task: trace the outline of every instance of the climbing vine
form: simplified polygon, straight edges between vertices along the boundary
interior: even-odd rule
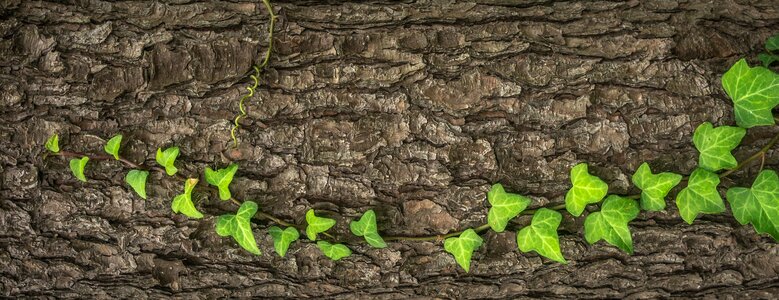
[[[701,214],[718,214],[727,210],[719,189],[720,179],[730,175],[759,159],[763,160],[770,148],[779,141],[778,133],[757,152],[740,162],[731,153],[741,142],[749,127],[775,125],[777,119],[771,111],[779,104],[779,75],[766,67],[779,60],[773,51],[779,50],[779,35],[768,39],[765,52],[759,57],[765,66],[750,67],[744,58],[738,61],[722,76],[722,86],[733,103],[737,126],[716,126],[707,122],[698,125],[693,134],[693,144],[699,153],[698,165],[689,176],[667,172],[653,173],[649,162],[642,163],[632,176],[632,182],[642,193],[633,195],[608,194],[609,184],[590,171],[587,162],[578,163],[570,171],[570,187],[563,201],[529,210],[533,206],[531,198],[506,191],[500,183],[493,184],[485,198],[490,205],[485,225],[440,235],[411,237],[382,235],[378,225],[376,212],[369,210],[349,224],[350,232],[372,247],[385,249],[391,241],[430,241],[441,243],[444,248],[467,273],[470,269],[472,254],[485,244],[480,234],[489,229],[503,233],[510,222],[516,222],[519,215],[532,215],[531,221],[516,232],[517,247],[522,252],[534,252],[553,261],[567,263],[560,246],[558,228],[565,212],[576,218],[585,214],[583,236],[590,245],[603,241],[632,255],[634,248],[629,223],[643,211],[661,211],[666,209],[666,200],[671,190],[678,186],[685,186],[676,194],[675,202],[682,219],[691,225]],[[205,168],[203,176],[189,177],[182,175],[175,164],[181,150],[175,146],[157,150],[155,166],[147,166],[129,161],[121,156],[122,135],[117,135],[108,140],[104,149],[107,155],[90,155],[60,150],[58,134],[54,134],[45,143],[50,155],[69,159],[70,170],[79,181],[88,182],[84,172],[88,163],[95,161],[117,161],[130,169],[124,180],[140,198],[147,199],[146,186],[149,172],[158,172],[179,179],[183,184],[183,192],[171,200],[171,211],[195,219],[205,218],[191,197],[196,187],[209,190],[223,201],[229,201],[236,206],[235,214],[223,214],[216,219],[214,230],[219,236],[230,237],[241,247],[252,254],[261,255],[252,227],[251,218],[264,219],[276,224],[268,228],[277,255],[284,257],[288,250],[302,236],[315,243],[325,256],[333,260],[345,259],[352,253],[347,242],[328,233],[336,224],[336,220],[319,215],[312,208],[305,213],[305,224],[293,224],[262,210],[259,203],[234,199],[229,187],[240,166],[234,163],[219,169]],[[764,170],[761,162],[760,171],[751,187],[734,187],[727,189],[725,196],[733,215],[741,225],[751,224],[758,234],[767,234],[779,242],[779,176],[774,170]],[[235,132],[246,113],[242,102],[255,93],[261,70],[267,65],[271,52],[273,27],[277,18],[267,0],[263,0],[270,15],[269,46],[262,64],[254,67],[253,84],[239,103],[240,112],[230,133],[236,146]]]

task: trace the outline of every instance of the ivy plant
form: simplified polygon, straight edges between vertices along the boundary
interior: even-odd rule
[[[509,221],[519,215],[530,203],[530,199],[520,195],[505,192],[503,186],[499,183],[493,185],[487,195],[487,199],[491,206],[488,212],[488,223],[495,232],[503,232]]]
[[[271,226],[268,230],[270,236],[272,237],[274,245],[274,249],[279,256],[284,257],[289,248],[290,244],[295,241],[298,240],[300,235],[298,230],[293,227],[289,227],[282,229],[276,226]]]
[[[235,241],[244,249],[249,252],[258,255],[262,254],[257,245],[254,235],[251,228],[251,218],[255,215],[258,210],[258,206],[255,202],[249,201],[245,201],[240,206],[236,214],[226,214],[219,217],[216,222],[216,230],[217,234],[223,237],[232,236]]]
[[[116,135],[110,139],[109,140],[106,144],[104,148],[105,152],[111,155],[116,159],[114,160],[118,160],[120,159],[119,154],[120,145],[122,140],[122,135],[118,134],[120,135]]]
[[[318,248],[330,259],[336,261],[349,256],[353,253],[351,251],[347,246],[340,244],[332,244],[326,241],[318,241],[317,244]]]
[[[743,225],[752,224],[755,229],[758,233],[766,233],[772,236],[775,240],[779,240],[779,177],[775,171],[771,170],[763,170],[756,178],[751,188],[735,187],[728,189],[726,197],[731,207],[733,214],[737,221]]]
[[[633,184],[641,190],[640,204],[642,209],[650,211],[659,211],[664,210],[666,205],[665,198],[672,188],[678,185],[683,178],[681,175],[668,172],[664,172],[657,174],[653,174],[647,162],[641,164],[632,177]]]
[[[164,151],[160,148],[157,149],[156,162],[161,166],[165,168],[167,175],[172,176],[176,174],[178,170],[174,165],[175,161],[179,154],[179,148],[174,146],[166,149]]]
[[[453,255],[457,263],[467,272],[469,272],[471,259],[473,252],[481,246],[484,240],[472,229],[467,229],[457,237],[447,238],[444,242],[444,247],[445,251]]]
[[[354,221],[350,222],[350,229],[353,234],[357,236],[364,237],[367,243],[376,248],[383,248],[387,247],[387,245],[378,232],[376,221],[376,216],[374,210],[367,210],[362,216],[359,221]]]
[[[704,122],[696,128],[693,138],[693,143],[700,153],[699,158],[699,165],[700,167],[713,172],[723,169],[733,168],[737,165],[737,161],[730,152],[737,147],[746,133],[744,128],[725,126],[714,128],[712,124],[708,122]]]
[[[322,217],[316,216],[313,209],[309,209],[306,214],[306,221],[308,225],[306,228],[306,234],[309,240],[313,241],[317,240],[317,234],[320,233],[325,232],[336,224],[336,221],[333,219]]]
[[[198,182],[198,179],[194,178],[190,178],[185,181],[184,193],[178,195],[174,198],[172,202],[171,207],[174,213],[180,213],[185,215],[191,218],[198,219],[202,218],[203,214],[197,210],[192,200],[192,192],[194,188]]]
[[[775,54],[779,48],[779,33],[767,39],[765,44],[765,48],[766,52],[760,53],[757,58],[761,61],[764,67],[768,67],[779,60],[779,55]]]
[[[596,176],[589,174],[587,163],[580,163],[573,167],[570,172],[570,179],[573,187],[566,193],[565,200],[566,208],[569,213],[577,217],[581,215],[587,205],[600,202],[606,195],[608,191],[608,185],[602,180]]]
[[[59,138],[58,134],[52,134],[47,140],[45,144],[45,148],[51,152],[56,154],[60,152],[59,143]]]
[[[140,197],[147,200],[146,189],[146,183],[149,172],[144,170],[131,170],[126,174],[125,180]]]
[[[617,247],[630,254],[633,254],[633,249],[631,233],[628,227],[628,222],[636,218],[640,210],[638,205],[634,200],[614,195],[610,195],[603,203],[599,212],[595,212],[587,216],[584,225],[585,238],[589,244],[593,244],[602,239],[608,243]]]
[[[219,196],[221,200],[228,200],[232,198],[229,186],[232,181],[235,174],[238,169],[238,164],[230,164],[227,168],[219,169],[215,171],[210,168],[211,167],[206,167],[205,172],[205,177],[207,182],[212,185],[216,186],[218,189]]]
[[[85,156],[79,159],[71,159],[69,163],[70,168],[74,176],[79,180],[83,182],[87,182],[84,172],[85,172],[85,168],[89,159],[89,157]]]
[[[725,209],[723,201],[717,189],[717,185],[721,182],[716,174],[701,168],[698,168],[693,171],[688,180],[688,186],[678,193],[676,199],[676,203],[680,214],[683,220],[691,225],[699,213],[713,214],[723,212]]]
[[[562,215],[557,211],[545,208],[542,208],[535,212],[531,221],[530,225],[523,228],[517,233],[517,244],[520,251],[525,252],[534,251],[540,255],[555,261],[562,263],[567,263],[561,251],[557,230],[562,220]]]
[[[779,75],[764,67],[750,67],[745,59],[741,59],[726,72],[722,78],[722,84],[724,89],[733,102],[736,121],[739,127],[746,128],[750,128],[755,126],[772,125],[775,123],[771,110],[779,103]]]

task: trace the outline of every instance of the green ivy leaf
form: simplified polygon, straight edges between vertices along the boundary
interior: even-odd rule
[[[229,185],[233,179],[234,175],[238,169],[238,165],[233,163],[228,166],[227,168],[219,169],[215,171],[208,167],[205,170],[205,177],[208,183],[218,187],[220,199],[223,200],[227,200],[231,199],[231,193],[229,189]]]
[[[125,180],[142,199],[147,199],[146,190],[146,182],[149,172],[142,170],[132,170],[127,173]]]
[[[736,121],[739,127],[748,128],[764,125],[773,125],[775,122],[773,117],[772,110],[779,102],[779,75],[766,68],[761,66],[750,68],[745,59],[741,59],[736,63],[722,76],[722,85],[726,92],[732,100],[734,104],[734,110]]]
[[[269,233],[273,239],[274,243],[274,247],[276,252],[279,256],[284,257],[291,243],[295,241],[299,238],[299,233],[297,229],[293,227],[288,227],[283,230],[276,226],[271,226],[269,229]]]
[[[88,161],[89,161],[89,157],[84,156],[80,159],[71,159],[69,163],[70,168],[74,176],[78,179],[83,182],[86,182],[86,178],[84,173],[85,167]]]
[[[175,175],[178,169],[174,165],[175,161],[179,154],[179,148],[174,146],[166,149],[163,151],[159,147],[156,155],[156,159],[157,163],[164,167],[167,174],[171,176]]]
[[[766,53],[760,53],[759,55],[758,53],[758,58],[761,62],[763,66],[767,68],[768,67],[779,60],[779,55],[777,55]]]
[[[772,36],[767,39],[765,45],[766,50],[770,51],[774,51],[779,50],[779,34]]]
[[[308,225],[306,228],[306,234],[309,240],[314,241],[316,240],[317,234],[325,231],[329,229],[337,223],[334,219],[316,216],[313,209],[309,209],[306,214],[306,220]]]
[[[602,239],[615,246],[632,255],[633,250],[631,233],[627,223],[636,218],[640,210],[638,204],[634,200],[614,195],[610,195],[602,204],[601,211],[593,213],[587,216],[584,226],[585,238],[591,245]]]
[[[555,261],[565,264],[567,263],[561,252],[557,230],[562,219],[562,215],[558,212],[547,208],[540,208],[534,214],[530,225],[523,228],[517,233],[517,244],[520,251],[524,252],[535,251],[540,255]]]
[[[596,176],[590,175],[588,171],[588,165],[585,163],[580,163],[571,169],[570,174],[572,188],[566,193],[565,200],[566,208],[568,212],[575,216],[580,216],[585,209],[586,205],[596,203],[601,201],[608,191],[608,185],[602,180]]]
[[[688,186],[678,193],[676,198],[676,202],[680,215],[688,224],[692,224],[699,213],[704,213],[711,214],[724,212],[725,208],[722,198],[717,190],[717,186],[720,182],[718,175],[701,168],[696,168],[690,176],[688,180]]]
[[[227,214],[220,216],[216,222],[216,230],[217,234],[223,237],[230,236],[245,250],[256,255],[260,255],[261,252],[257,245],[251,226],[251,219],[256,213],[258,209],[258,205],[254,202],[250,201],[244,201],[241,205],[235,215]]]
[[[751,223],[758,233],[767,233],[773,237],[776,241],[779,241],[779,177],[775,171],[771,170],[763,170],[757,177],[750,189],[741,187],[730,188],[726,193],[726,197],[731,206],[734,217],[743,225]]]
[[[199,180],[195,178],[190,178],[185,181],[185,190],[183,194],[180,194],[175,197],[171,205],[171,207],[174,213],[180,213],[185,215],[191,218],[198,219],[202,218],[203,214],[198,211],[195,207],[192,201],[191,196],[192,191]]]
[[[730,152],[737,147],[746,133],[746,129],[738,127],[726,126],[722,126],[715,128],[708,121],[698,126],[694,132],[693,143],[700,153],[699,158],[699,165],[700,167],[713,172],[723,169],[729,169],[737,166],[737,161]]]
[[[347,246],[340,244],[332,244],[326,241],[317,241],[317,245],[322,252],[330,259],[336,261],[342,258],[347,257],[352,254],[351,250]]]
[[[372,210],[367,210],[362,216],[359,221],[350,221],[350,229],[353,234],[357,236],[361,236],[372,246],[376,248],[384,248],[388,246],[379,234],[378,234],[376,218],[375,212]]]
[[[110,139],[107,143],[104,148],[105,152],[112,155],[117,160],[119,160],[119,151],[122,138],[121,134],[117,135],[116,135]]]
[[[666,203],[664,199],[671,189],[680,183],[682,176],[674,173],[666,172],[655,174],[652,173],[648,163],[644,162],[636,171],[632,177],[632,181],[638,188],[642,190],[640,203],[642,209],[650,211],[660,211],[665,209]]]
[[[472,229],[467,229],[458,237],[447,238],[444,242],[444,247],[445,251],[453,255],[458,264],[467,272],[469,272],[470,263],[473,252],[481,246],[483,241],[481,237]]]
[[[530,204],[531,200],[518,194],[506,193],[502,185],[498,183],[493,185],[487,195],[488,201],[491,206],[488,213],[488,223],[494,232],[503,232],[509,221],[517,216]]]
[[[50,136],[46,142],[45,145],[46,149],[53,153],[58,153],[60,150],[58,142],[58,134],[53,134],[55,135]]]

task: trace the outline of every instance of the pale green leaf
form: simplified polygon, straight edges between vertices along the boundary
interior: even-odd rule
[[[45,145],[46,149],[53,153],[58,153],[60,150],[58,142],[58,134],[53,134],[55,135],[50,136],[46,142]]]
[[[69,163],[70,168],[74,176],[78,179],[83,182],[86,182],[86,178],[84,173],[85,167],[88,161],[89,161],[89,157],[84,156],[80,159],[71,159]]]
[[[197,210],[191,198],[191,194],[194,187],[197,183],[198,179],[194,178],[190,178],[185,181],[185,192],[176,196],[172,202],[171,207],[174,213],[180,213],[194,219],[199,219],[203,217],[203,214]]]
[[[585,209],[586,205],[596,203],[601,201],[608,191],[608,185],[602,180],[596,176],[590,175],[588,171],[588,165],[585,163],[580,163],[571,169],[570,174],[572,188],[566,193],[565,200],[566,208],[568,212],[575,216],[580,216]]]
[[[764,67],[760,66],[751,68],[748,64],[745,59],[741,59],[736,63],[722,76],[722,85],[726,92],[734,103],[734,110],[736,122],[740,127],[749,128],[756,126],[771,125],[775,123],[772,110],[779,102],[779,75]]]
[[[474,251],[480,247],[483,241],[481,237],[472,229],[467,229],[458,237],[447,238],[444,242],[444,247],[445,251],[453,255],[458,264],[467,272],[469,272],[471,258]]]
[[[217,234],[223,237],[232,236],[232,233],[237,229],[237,224],[234,220],[236,215],[226,214],[219,217],[216,223],[216,230]]]
[[[699,152],[699,167],[714,172],[723,169],[729,169],[737,166],[737,161],[730,152],[737,147],[746,133],[746,129],[738,127],[726,126],[722,126],[714,128],[712,124],[708,122],[704,122],[696,128],[693,137],[693,142],[696,148]]]
[[[688,224],[692,224],[699,213],[711,214],[724,212],[725,208],[722,198],[717,190],[717,186],[720,182],[718,175],[701,168],[696,168],[690,176],[688,180],[688,186],[678,193],[676,198],[676,202],[680,215]]]
[[[642,190],[641,195],[641,208],[650,211],[660,211],[664,209],[666,205],[665,198],[671,189],[680,183],[682,176],[674,173],[666,172],[657,174],[653,174],[648,164],[645,162],[638,168],[632,177],[632,181],[638,188]]]
[[[342,258],[347,257],[352,254],[351,250],[347,246],[340,244],[332,244],[326,241],[317,241],[317,245],[322,252],[330,259],[336,261]]]
[[[487,195],[488,201],[491,206],[488,213],[488,223],[495,232],[503,232],[509,221],[517,216],[529,205],[531,201],[529,198],[516,194],[505,192],[503,186],[498,183],[493,185]]]
[[[116,135],[110,139],[107,143],[104,148],[105,152],[112,155],[116,160],[119,160],[119,152],[120,146],[122,139],[122,135],[118,134],[120,135]]]
[[[306,219],[307,225],[306,230],[306,234],[309,240],[315,241],[318,233],[321,233],[329,229],[337,223],[334,219],[316,216],[313,209],[309,209],[306,214]]]
[[[274,243],[274,248],[276,252],[279,256],[284,257],[291,243],[295,241],[299,238],[299,233],[297,229],[293,227],[288,227],[283,230],[277,226],[273,226],[269,228],[269,233],[273,239]]]
[[[251,219],[258,210],[258,206],[255,202],[249,201],[245,201],[241,205],[235,215],[226,214],[219,217],[216,222],[216,230],[217,234],[224,237],[228,236],[232,236],[235,241],[244,249],[253,254],[260,255],[261,252],[257,245],[251,226]]]
[[[585,238],[591,245],[602,239],[608,243],[617,247],[632,255],[633,250],[631,233],[627,223],[636,218],[640,210],[638,204],[634,200],[614,195],[610,195],[603,203],[599,212],[595,212],[587,216],[584,226]]]
[[[146,190],[146,183],[149,172],[142,170],[131,170],[126,174],[125,180],[142,199],[147,199]]]
[[[771,170],[763,170],[756,178],[751,188],[735,187],[728,190],[726,194],[726,198],[730,204],[734,217],[743,225],[751,223],[758,233],[767,233],[773,237],[776,241],[779,241],[779,177],[775,171]]]
[[[229,189],[229,185],[233,179],[234,175],[238,169],[238,165],[233,163],[228,166],[227,168],[219,169],[215,171],[208,167],[205,170],[205,175],[206,181],[210,184],[218,187],[220,199],[223,200],[227,200],[231,199],[231,193]]]
[[[359,221],[350,221],[350,228],[351,232],[355,235],[364,237],[367,242],[372,246],[376,248],[385,248],[387,245],[378,233],[375,211],[371,210],[367,210],[362,216]]]
[[[158,164],[165,168],[166,173],[170,176],[175,175],[178,169],[174,166],[175,161],[179,154],[179,148],[174,146],[166,149],[164,151],[160,148],[158,148],[156,156],[156,160]]]
[[[562,216],[559,212],[545,208],[540,208],[534,214],[530,225],[523,228],[517,233],[517,244],[520,251],[524,252],[535,251],[540,255],[555,261],[562,263],[567,263],[561,252],[557,229],[562,220]]]

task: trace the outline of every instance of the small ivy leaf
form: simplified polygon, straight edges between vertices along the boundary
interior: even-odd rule
[[[696,148],[699,152],[699,165],[700,167],[713,172],[723,169],[729,169],[737,166],[737,161],[730,152],[737,147],[746,133],[746,129],[738,127],[726,126],[722,126],[714,128],[712,124],[708,122],[704,122],[696,128],[693,137],[693,142]]]
[[[127,173],[125,180],[142,199],[147,199],[146,190],[146,182],[149,172],[142,170],[132,170]]]
[[[774,51],[779,50],[779,34],[772,36],[767,39],[765,45],[766,50],[770,51]]]
[[[722,85],[726,92],[733,102],[736,122],[739,127],[746,128],[765,125],[775,125],[772,110],[779,102],[779,75],[766,68],[761,66],[750,68],[745,59],[741,59],[736,63],[722,76]]]
[[[545,208],[540,208],[534,214],[530,225],[523,228],[517,233],[517,244],[520,251],[524,252],[535,251],[540,255],[555,261],[565,264],[567,263],[561,252],[557,230],[562,219],[562,215],[557,211]]]
[[[352,253],[350,249],[346,246],[341,244],[332,244],[326,241],[318,241],[317,245],[322,252],[329,258],[334,261],[340,260],[342,258],[350,256]]]
[[[362,216],[359,221],[350,221],[350,228],[351,232],[355,235],[364,237],[367,242],[372,246],[376,248],[384,248],[388,246],[378,233],[375,212],[372,210],[367,210]]]
[[[316,240],[317,234],[325,231],[329,229],[337,223],[334,219],[316,216],[313,209],[309,209],[306,214],[306,221],[308,225],[306,228],[306,234],[309,240],[314,241]]]
[[[255,202],[249,201],[245,201],[241,205],[235,215],[226,214],[219,217],[216,222],[216,230],[217,234],[223,237],[230,236],[244,249],[253,254],[260,255],[261,252],[257,245],[251,226],[251,219],[258,210],[258,206]]]
[[[233,221],[235,220],[235,215],[226,214],[219,217],[216,223],[216,230],[217,234],[223,237],[231,236],[234,231],[235,233],[237,223]]]
[[[760,53],[759,55],[758,53],[758,58],[761,62],[763,66],[767,68],[768,67],[779,60],[779,55],[777,55],[766,53]]]
[[[174,213],[180,213],[185,215],[191,218],[198,219],[202,218],[203,214],[198,211],[195,207],[192,201],[191,196],[192,191],[199,180],[194,178],[190,178],[185,181],[185,192],[176,196],[172,202],[171,207]]]
[[[107,143],[104,148],[105,152],[112,155],[117,160],[119,160],[119,151],[122,138],[121,134],[117,135],[116,135],[110,139]]]
[[[284,257],[291,243],[295,241],[299,238],[299,233],[297,229],[293,227],[288,227],[283,230],[277,226],[273,226],[269,228],[269,233],[273,239],[274,243],[274,248],[276,252],[279,256]]]
[[[58,153],[60,150],[58,142],[58,134],[53,134],[55,135],[50,136],[46,142],[45,145],[46,149],[53,153]]]
[[[696,168],[689,177],[688,182],[688,186],[677,194],[676,202],[680,215],[688,224],[692,224],[699,213],[704,213],[711,214],[724,212],[725,208],[722,198],[717,190],[717,186],[720,182],[718,175],[701,168]]]
[[[776,241],[779,241],[779,200],[779,177],[775,171],[771,170],[763,170],[756,178],[751,188],[736,187],[728,189],[726,196],[734,216],[742,226],[751,223],[758,233],[767,233],[773,237]]]
[[[642,209],[650,211],[660,211],[664,209],[666,205],[665,198],[671,189],[680,183],[682,176],[674,173],[666,172],[655,174],[652,173],[648,163],[644,162],[636,171],[632,177],[632,181],[638,188],[642,190],[640,203]]]
[[[566,208],[568,212],[577,217],[581,215],[587,205],[599,202],[605,197],[608,191],[608,185],[598,177],[589,174],[587,163],[580,163],[571,169],[570,174],[572,188],[566,193],[565,200]]]
[[[493,185],[487,195],[488,201],[491,206],[488,213],[488,223],[494,232],[503,232],[509,221],[521,213],[532,202],[528,198],[518,194],[506,193],[502,185],[498,183]]]
[[[85,167],[88,161],[89,161],[89,157],[84,156],[80,159],[71,159],[69,163],[70,168],[74,176],[78,179],[83,182],[86,182],[86,178],[84,173]]]
[[[602,204],[601,211],[593,213],[587,216],[584,226],[585,238],[589,244],[593,244],[602,239],[608,243],[617,247],[632,255],[633,250],[631,233],[627,223],[636,218],[640,210],[638,204],[634,200],[614,195],[610,195]]]
[[[472,253],[482,245],[483,239],[472,229],[467,229],[458,237],[447,238],[444,242],[444,247],[445,251],[453,255],[458,264],[468,273],[471,261]]]
[[[159,147],[156,155],[156,159],[157,163],[164,167],[168,175],[171,176],[175,175],[178,169],[174,165],[175,161],[179,154],[179,148],[174,146],[166,149],[163,151]]]
[[[219,169],[215,171],[208,167],[205,170],[205,177],[208,183],[218,187],[220,199],[223,200],[227,200],[231,199],[231,193],[229,189],[229,185],[233,179],[234,175],[238,168],[238,164],[230,164],[227,168]]]

